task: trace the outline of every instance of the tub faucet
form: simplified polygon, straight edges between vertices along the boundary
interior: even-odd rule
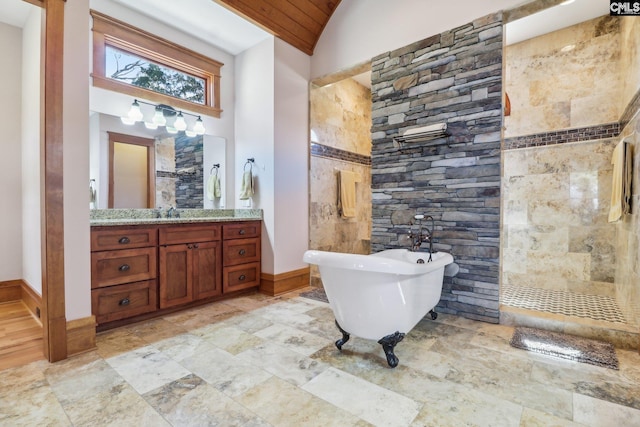
[[[418,214],[414,216],[414,219],[418,221],[420,227],[418,233],[414,233],[411,229],[408,235],[411,241],[411,250],[415,252],[419,250],[422,244],[428,242],[429,244],[429,262],[432,261],[433,247],[433,236],[432,234],[435,228],[434,221],[432,216]],[[422,225],[422,220],[426,220],[430,219],[432,226],[430,230],[428,227]]]

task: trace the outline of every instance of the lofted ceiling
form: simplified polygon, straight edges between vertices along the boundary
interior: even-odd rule
[[[213,0],[216,2],[232,10],[261,27],[275,36],[290,44],[308,55],[312,55],[317,42],[325,26],[340,2],[340,0]]]

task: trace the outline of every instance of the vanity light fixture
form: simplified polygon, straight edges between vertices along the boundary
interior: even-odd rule
[[[179,132],[184,132],[187,136],[192,137],[199,135],[204,135],[205,129],[201,116],[182,111],[178,111],[170,106],[162,104],[154,104],[142,101],[136,99],[132,104],[127,116],[122,116],[121,120],[124,124],[133,125],[138,122],[144,122],[146,129],[156,129],[159,127],[165,127],[167,132],[171,134],[175,134]],[[151,121],[144,120],[144,114],[141,108],[140,104],[150,105],[154,107],[155,111]],[[196,117],[194,124],[192,129],[188,130],[188,125],[185,119],[184,115]],[[167,116],[171,117],[175,116],[172,126],[167,124]]]

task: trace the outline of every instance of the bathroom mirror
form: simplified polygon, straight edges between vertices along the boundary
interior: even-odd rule
[[[189,137],[182,132],[170,134],[162,127],[148,130],[142,122],[126,126],[119,117],[90,111],[90,188],[92,192],[91,208],[165,208],[174,207],[178,209],[192,208],[219,209],[225,208],[225,166],[226,142],[224,138],[207,134]],[[207,188],[217,176],[220,190],[208,193]]]

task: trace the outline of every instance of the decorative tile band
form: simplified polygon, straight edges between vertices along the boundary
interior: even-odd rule
[[[554,145],[575,142],[594,140],[608,138],[617,136],[621,130],[620,122],[612,123],[588,127],[577,128],[515,137],[504,139],[504,150],[542,146]]]
[[[504,141],[504,150],[542,146],[552,145],[609,138],[618,136],[620,133],[640,109],[640,89],[630,101],[621,117],[619,122],[612,123],[580,128],[571,129],[507,138]]]
[[[165,171],[161,171],[159,170],[157,171],[156,172],[156,177],[161,178],[177,178],[178,176],[176,172]]]
[[[367,156],[336,148],[316,143],[310,143],[311,151],[311,155],[314,156],[320,157],[351,162],[369,166],[371,166],[371,156]]]

